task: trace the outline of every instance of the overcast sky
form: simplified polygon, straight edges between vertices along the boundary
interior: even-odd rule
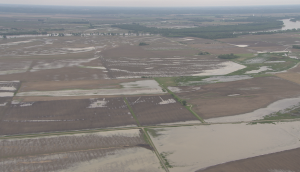
[[[11,4],[44,5],[57,5],[80,6],[115,6],[122,7],[120,6],[133,7],[186,7],[209,6],[237,6],[260,5],[287,5],[300,4],[300,0],[0,0],[0,4]]]

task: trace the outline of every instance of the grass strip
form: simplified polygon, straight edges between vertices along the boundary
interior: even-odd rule
[[[142,128],[142,130],[145,136],[146,142],[150,144],[154,150],[154,151],[162,166],[165,170],[167,172],[169,172],[168,165],[169,163],[163,159],[157,150],[154,144],[151,139],[152,138],[148,135],[147,130],[147,128]]]
[[[125,97],[123,97],[124,101],[126,104],[129,110],[133,117],[136,121],[136,123],[139,125],[137,126],[141,126],[141,125],[133,111],[129,103]]]
[[[154,78],[159,84],[163,89],[164,89],[176,99],[179,103],[183,104],[183,101],[185,100],[183,100],[179,97],[166,87],[156,78]],[[205,121],[195,112],[191,109],[192,107],[192,105],[190,104],[186,104],[184,107],[188,110],[198,119],[203,123],[205,123]]]

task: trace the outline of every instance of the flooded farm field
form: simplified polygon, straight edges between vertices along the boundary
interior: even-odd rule
[[[155,131],[149,133],[160,154],[165,155],[166,159],[172,168],[168,168],[171,172],[182,171],[193,171],[228,162],[253,157],[277,152],[294,149],[300,147],[299,136],[299,122],[290,122],[286,123],[266,124],[249,125],[245,124],[223,124],[203,126],[177,127],[172,128],[152,129]],[[277,163],[273,165],[276,167]],[[150,133],[156,133],[153,135]]]
[[[200,121],[190,112],[181,104],[176,101],[173,97],[168,95],[163,95],[165,96],[154,96],[132,97],[127,97],[127,99],[133,111],[141,125],[154,125],[166,123],[172,123],[189,121],[189,122],[193,121],[193,123],[200,123]]]
[[[159,162],[152,150],[152,149],[143,139],[143,135],[137,128],[136,130],[116,131],[101,132],[89,134],[84,134],[66,135],[46,137],[17,139],[0,140],[1,145],[0,154],[0,162],[1,171],[5,172],[25,170],[34,172],[43,171],[56,171],[60,172],[75,171],[97,171],[110,172],[123,170],[130,171],[138,171],[142,170],[148,172],[156,171],[158,172],[163,171],[160,166]]]
[[[105,51],[103,53],[102,63],[107,67],[108,75],[112,78],[121,78],[150,77],[163,77],[178,76],[201,75],[224,75],[244,68],[244,66],[233,62],[221,60],[212,55],[206,56],[195,56],[191,53],[197,54],[195,50],[184,46],[182,51],[179,47],[165,47],[165,49],[151,48],[143,49],[139,47],[129,46],[125,46]],[[185,52],[186,52],[186,55],[180,55]]]
[[[270,76],[272,77],[260,77],[256,78],[230,82],[216,83],[200,86],[200,89],[194,91],[193,87],[178,87],[183,89],[183,92],[176,94],[186,100],[193,105],[193,110],[200,116],[205,119],[226,116],[238,115],[241,114],[254,111],[258,109],[266,107],[270,104],[276,101],[286,98],[292,98],[299,97],[299,91],[300,87],[296,84],[282,79],[278,77]]]
[[[300,69],[299,65],[300,51],[297,47],[300,43],[299,31],[284,31],[280,33],[258,35],[254,33],[246,34],[226,31],[227,26],[237,28],[244,24],[256,27],[249,22],[237,22],[233,20],[257,19],[251,13],[242,15],[222,14],[218,15],[182,14],[165,14],[168,10],[156,14],[131,14],[131,10],[121,14],[110,14],[111,10],[101,10],[89,15],[89,10],[79,11],[83,14],[74,14],[66,9],[66,14],[0,13],[0,172],[18,171],[39,172],[145,172],[240,171],[296,172],[300,169],[299,165],[300,131]],[[272,20],[277,17],[287,15],[278,13],[269,15],[264,13],[259,19]],[[223,31],[203,31],[193,34],[202,27],[211,28],[225,27]]]
[[[57,131],[74,130],[98,128],[116,127],[125,126],[135,126],[137,125],[125,103],[123,98],[98,98],[93,99],[67,100],[46,101],[28,102],[22,102],[15,100],[6,104],[6,110],[1,115],[2,117],[0,123],[0,134],[2,135],[28,133],[45,132]]]
[[[46,91],[38,91],[24,92],[20,92],[16,95],[21,97],[26,96],[52,96],[56,97],[71,96],[86,96],[107,95],[129,95],[150,94],[164,94],[163,90],[162,89],[155,80],[141,80],[139,81],[120,83],[120,88],[100,89],[81,90],[77,89],[71,90]]]

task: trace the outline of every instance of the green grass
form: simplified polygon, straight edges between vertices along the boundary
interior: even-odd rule
[[[146,128],[148,129],[145,128],[146,131],[154,138],[159,136],[163,134],[159,134],[158,132],[160,131],[164,131],[164,129],[154,129]]]
[[[167,159],[167,156],[171,154],[171,153],[162,152],[160,155],[164,161],[166,166],[169,168],[173,168],[173,167]]]
[[[136,123],[139,125],[137,126],[141,126],[141,125],[133,111],[129,103],[125,97],[124,98],[123,97],[124,101],[126,104],[129,110],[133,117],[136,121]]]
[[[175,79],[178,77],[158,77],[154,78],[157,82],[165,87],[173,86],[177,86],[176,81],[175,83]]]
[[[250,74],[254,76],[254,77],[258,77],[267,72],[276,72],[283,71],[289,69],[297,64],[300,60],[296,59],[293,59],[285,56],[284,57],[285,53],[261,53],[254,57],[249,54],[245,54],[240,58],[231,61],[247,66],[246,67],[246,68],[239,70],[229,74],[227,75],[242,75],[246,73],[247,71],[258,70],[260,67],[265,66],[272,69],[273,70],[263,71],[257,74]],[[257,58],[263,59],[266,61],[284,61],[286,62],[278,63],[258,63],[250,64],[246,62],[249,60],[254,59]]]

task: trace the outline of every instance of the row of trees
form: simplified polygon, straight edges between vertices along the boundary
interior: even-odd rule
[[[231,54],[222,54],[218,56],[218,58],[223,59],[234,59],[240,57],[236,55],[235,56],[232,52]]]
[[[300,49],[300,45],[293,45],[293,48],[296,49]]]
[[[132,24],[126,24],[112,25],[112,27],[115,27],[126,30],[129,30],[134,33],[143,32],[149,33],[152,34],[160,34],[164,36],[171,37],[196,37],[210,39],[231,38],[235,37],[240,34],[246,34],[245,33],[249,34],[249,32],[254,31],[268,30],[273,29],[280,28],[284,25],[282,21],[271,21],[273,22],[255,23],[244,24],[230,25],[216,26],[198,27],[194,28],[174,29],[166,29],[162,28],[148,27],[134,23]],[[239,34],[233,34],[234,32],[238,32]]]

